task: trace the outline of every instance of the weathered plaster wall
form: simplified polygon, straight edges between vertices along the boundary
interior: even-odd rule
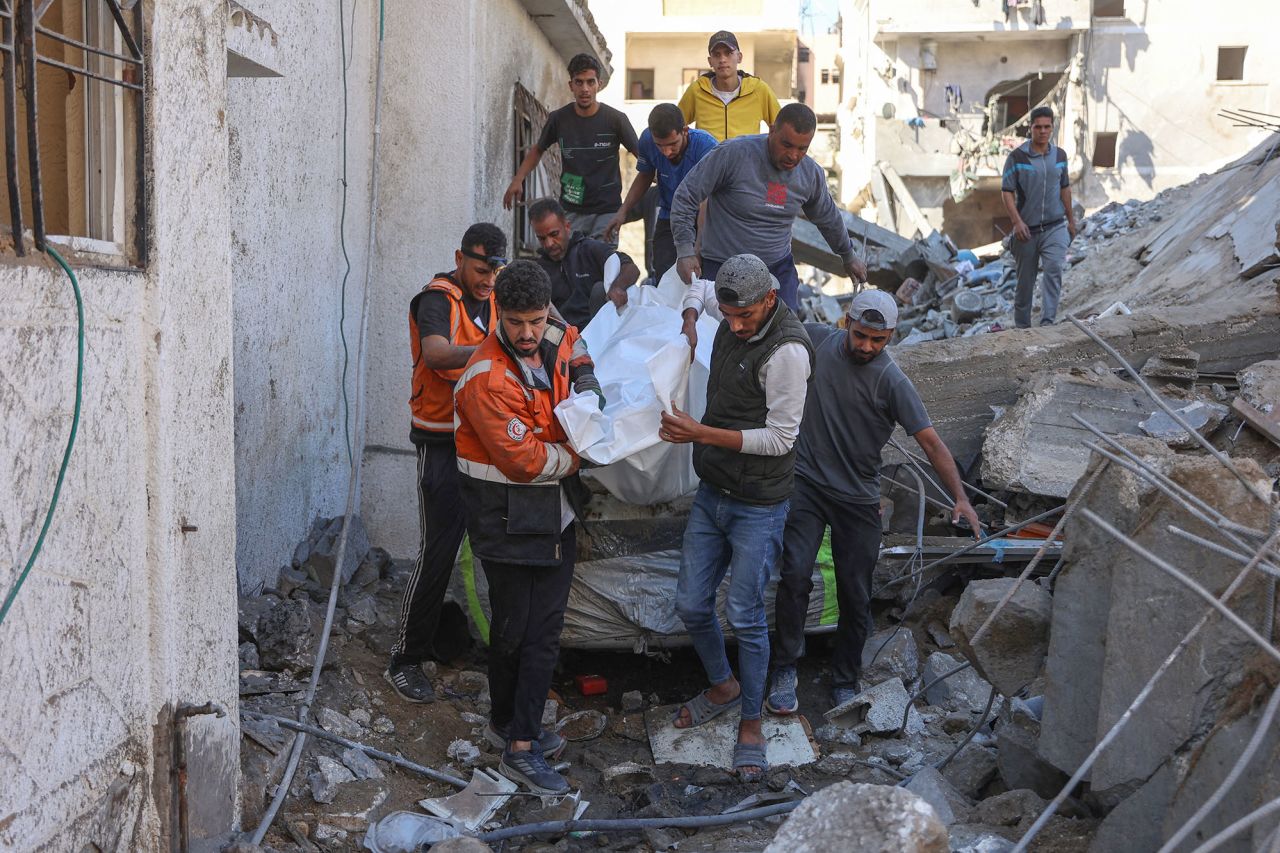
[[[280,0],[254,10],[266,17],[278,37],[275,57],[280,77],[229,78],[227,86],[231,194],[230,251],[234,285],[235,397],[237,561],[241,589],[250,592],[272,583],[316,515],[335,516],[344,509],[348,466],[341,387],[342,345],[339,333],[342,282],[347,265],[338,236],[342,207],[343,57],[339,25],[345,29],[348,95],[345,239],[351,270],[346,282],[346,334],[352,362],[346,378],[349,398],[355,389],[355,351],[366,258],[377,4],[344,3],[347,14],[340,22],[338,4],[323,7],[312,0]]]
[[[518,1],[502,0],[480,4],[453,1],[422,9],[410,4],[389,4],[386,33],[379,218],[371,296],[366,397],[368,427],[364,460],[362,510],[372,540],[399,558],[416,554],[419,542],[414,454],[409,439],[408,395],[410,371],[407,313],[409,300],[436,272],[453,268],[453,252],[467,226],[476,221],[492,221],[511,234],[513,215],[501,208],[501,196],[513,172],[513,86],[518,81],[552,109],[569,102],[565,64]],[[441,61],[464,54],[472,57],[466,62]]]
[[[1265,137],[1262,132],[1238,127],[1217,114],[1224,108],[1280,112],[1280,57],[1269,45],[1270,36],[1280,27],[1280,8],[1270,0],[1252,0],[1234,4],[1220,14],[1206,14],[1204,4],[1188,0],[1126,0],[1126,18],[1096,20],[1087,48],[1088,125],[1085,152],[1092,154],[1094,132],[1118,132],[1116,168],[1086,170],[1083,183],[1085,206],[1096,207],[1111,199],[1148,198],[1165,188],[1187,182],[1245,153]],[[1218,46],[1247,46],[1244,81],[1216,81]]]
[[[152,263],[144,273],[80,268],[88,322],[84,416],[59,507],[39,562],[0,631],[0,676],[5,686],[0,737],[0,849],[168,850],[170,798],[167,753],[172,708],[180,702],[220,702],[233,716],[191,721],[191,793],[212,807],[191,827],[196,838],[228,829],[234,817],[234,767],[238,762],[234,549],[235,530],[232,410],[231,286],[227,255],[224,4],[215,0],[174,0],[148,8]],[[70,425],[76,320],[68,281],[49,264],[6,261],[0,267],[0,406],[4,419],[0,475],[12,490],[0,507],[0,541],[9,555],[0,584],[6,591],[35,540]]]

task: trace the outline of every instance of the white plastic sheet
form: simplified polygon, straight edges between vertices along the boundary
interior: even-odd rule
[[[698,320],[698,346],[692,364],[688,342],[681,332],[681,305],[686,289],[673,268],[664,275],[658,287],[631,286],[628,291],[628,305],[619,313],[612,303],[606,303],[583,331],[607,403],[601,412],[595,393],[573,395],[556,407],[556,413],[569,438],[570,444],[579,454],[599,467],[592,473],[613,495],[626,502],[646,505],[668,501],[692,492],[698,484],[692,466],[692,445],[664,443],[658,436],[661,413],[675,406],[699,419],[704,412],[711,347],[718,323],[705,315]]]

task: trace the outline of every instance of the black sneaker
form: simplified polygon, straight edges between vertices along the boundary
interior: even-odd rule
[[[430,681],[418,664],[404,663],[391,663],[384,673],[384,677],[402,699],[411,703],[429,703],[435,701],[435,695]]]
[[[563,752],[567,745],[567,740],[559,734],[545,729],[541,729],[538,736],[537,741],[545,758],[550,761],[558,759]],[[508,733],[506,728],[499,728],[491,720],[486,726],[483,735],[488,742],[497,749],[506,751],[508,739]]]
[[[503,776],[525,786],[534,793],[545,795],[563,795],[569,793],[570,787],[565,779],[550,767],[536,740],[532,749],[516,752],[504,750],[498,769]]]

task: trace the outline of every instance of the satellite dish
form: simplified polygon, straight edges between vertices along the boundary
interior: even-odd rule
[[[882,108],[882,116],[886,119],[893,119],[896,113],[896,108],[894,104],[886,101]]]

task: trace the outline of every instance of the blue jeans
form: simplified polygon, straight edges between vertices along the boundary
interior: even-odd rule
[[[727,621],[737,639],[742,700],[741,717],[749,720],[760,719],[770,656],[764,594],[771,572],[780,557],[789,501],[767,506],[747,504],[727,496],[704,484],[698,488],[684,536],[681,564],[677,586],[676,611],[687,629],[712,685],[727,681],[732,675],[716,610],[716,593],[728,571],[729,582],[726,606]]]
[[[794,310],[798,310],[799,306],[798,297],[798,289],[799,283],[793,255],[789,253],[782,258],[772,263],[766,262],[770,272],[779,280],[779,296],[785,304]],[[701,267],[701,277],[713,281],[723,262],[703,259]]]

